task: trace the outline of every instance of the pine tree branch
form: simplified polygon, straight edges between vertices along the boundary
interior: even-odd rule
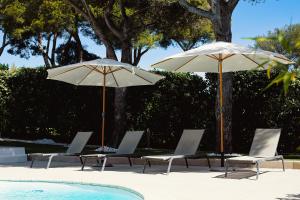
[[[228,6],[232,13],[233,9],[234,10],[237,5],[239,1],[240,0],[231,0],[228,2]]]
[[[9,45],[9,41],[7,39],[7,33],[6,30],[3,34],[2,40],[2,44],[0,50],[0,56],[1,56],[5,48],[5,47]]]
[[[124,38],[124,37],[121,33],[116,27],[110,19],[110,16],[109,16],[113,6],[114,2],[114,0],[110,0],[109,3],[109,4],[104,14],[104,18],[107,26],[115,36],[121,40],[125,39]]]
[[[192,5],[185,0],[178,0],[178,2],[179,4],[190,12],[209,19],[212,21],[216,20],[215,19],[215,17],[214,13],[203,9],[198,8]]]

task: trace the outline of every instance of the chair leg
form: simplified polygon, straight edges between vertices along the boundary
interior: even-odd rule
[[[208,156],[206,156],[207,162],[209,169],[211,169],[211,165],[210,160]]]
[[[101,161],[99,161],[99,158],[96,158],[97,165],[100,166],[102,165],[100,165]]]
[[[46,169],[50,168],[50,165],[52,160],[54,156],[55,155],[51,155],[49,158]]]
[[[260,163],[256,162],[256,170],[257,168],[256,176],[256,180],[258,180],[258,177],[260,173],[259,168],[259,164]]]
[[[189,168],[189,166],[187,158],[184,158],[185,160],[186,167]]]
[[[83,165],[83,161],[81,156],[79,156],[80,161],[81,165]]]
[[[143,173],[145,173],[147,163],[151,163],[146,159],[145,158],[143,169]]]
[[[35,160],[34,157],[31,157],[31,163],[30,168],[32,168]]]
[[[82,160],[82,165],[81,169],[83,172],[87,159],[87,158],[81,158]]]
[[[149,167],[151,167],[151,163],[149,159],[148,162]]]
[[[102,173],[104,171],[107,159],[107,158],[106,156],[103,160],[101,171]]]
[[[284,172],[285,172],[285,170],[284,159],[285,158],[281,157],[282,163],[282,168]]]
[[[225,179],[227,177],[228,173],[229,164],[227,160],[225,160]]]
[[[170,172],[173,159],[172,157],[169,161],[167,172],[168,175]]]
[[[128,159],[130,167],[132,167],[132,162],[129,156]]]

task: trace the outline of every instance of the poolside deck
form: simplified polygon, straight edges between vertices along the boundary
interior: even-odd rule
[[[74,163],[65,163],[57,162],[53,163],[54,168],[46,169],[39,167],[45,166],[46,162],[39,162],[37,167],[30,169],[29,164],[9,165],[0,165],[0,180],[48,180],[95,183],[117,185],[127,187],[135,190],[143,194],[146,200],[193,200],[197,199],[224,200],[271,200],[275,199],[284,200],[300,200],[300,170],[295,170],[289,169],[283,172],[279,169],[262,169],[263,173],[260,175],[259,180],[255,180],[254,172],[248,171],[244,171],[232,174],[229,174],[229,178],[225,179],[222,172],[213,172],[204,167],[191,166],[188,170],[183,166],[173,166],[173,172],[168,175],[164,174],[167,166],[154,166],[148,169],[146,174],[141,174],[142,168],[141,164],[130,168],[126,165],[117,165],[113,167],[108,167],[104,173],[88,167],[85,171],[81,171],[79,166],[74,165]]]

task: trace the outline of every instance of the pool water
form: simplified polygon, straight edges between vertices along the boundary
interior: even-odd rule
[[[143,200],[141,195],[129,190],[117,187],[109,186],[93,185],[83,184],[67,183],[45,182],[7,181],[0,181],[0,200]]]

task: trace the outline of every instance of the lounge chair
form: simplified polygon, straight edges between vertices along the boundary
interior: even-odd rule
[[[285,171],[284,164],[284,160],[282,155],[278,155],[276,150],[277,148],[281,132],[281,129],[256,129],[256,131],[251,147],[250,151],[249,156],[244,156],[229,158],[225,160],[225,177],[227,177],[228,169],[231,166],[235,164],[251,164],[256,165],[256,179],[258,179],[259,173],[259,167],[262,162],[269,161],[280,160],[282,161],[282,165],[283,171]]]
[[[92,132],[78,132],[74,138],[72,142],[65,153],[36,153],[28,154],[32,161],[30,166],[32,169],[35,160],[36,160],[37,157],[48,157],[47,169],[49,168],[53,157],[60,156],[79,156],[83,149],[87,143],[92,134]],[[80,160],[82,163],[81,159]]]
[[[141,158],[145,160],[144,164],[143,173],[145,173],[147,163],[151,168],[151,164],[150,161],[153,160],[167,161],[168,163],[167,174],[170,172],[172,163],[174,159],[185,159],[186,166],[188,169],[188,158],[192,158],[195,155],[198,148],[203,135],[204,131],[205,130],[201,129],[196,130],[184,130],[182,135],[173,154],[162,155],[144,156]]]
[[[102,161],[103,161],[101,169],[101,171],[104,171],[107,159],[111,157],[123,157],[128,158],[128,160],[131,167],[132,165],[131,158],[136,156],[134,153],[136,148],[138,145],[143,135],[143,131],[127,131],[120,144],[116,153],[108,154],[96,154],[82,155],[80,156],[82,160],[82,166],[81,170],[84,170],[85,165],[87,160],[91,159],[95,159],[99,165],[101,160]]]

